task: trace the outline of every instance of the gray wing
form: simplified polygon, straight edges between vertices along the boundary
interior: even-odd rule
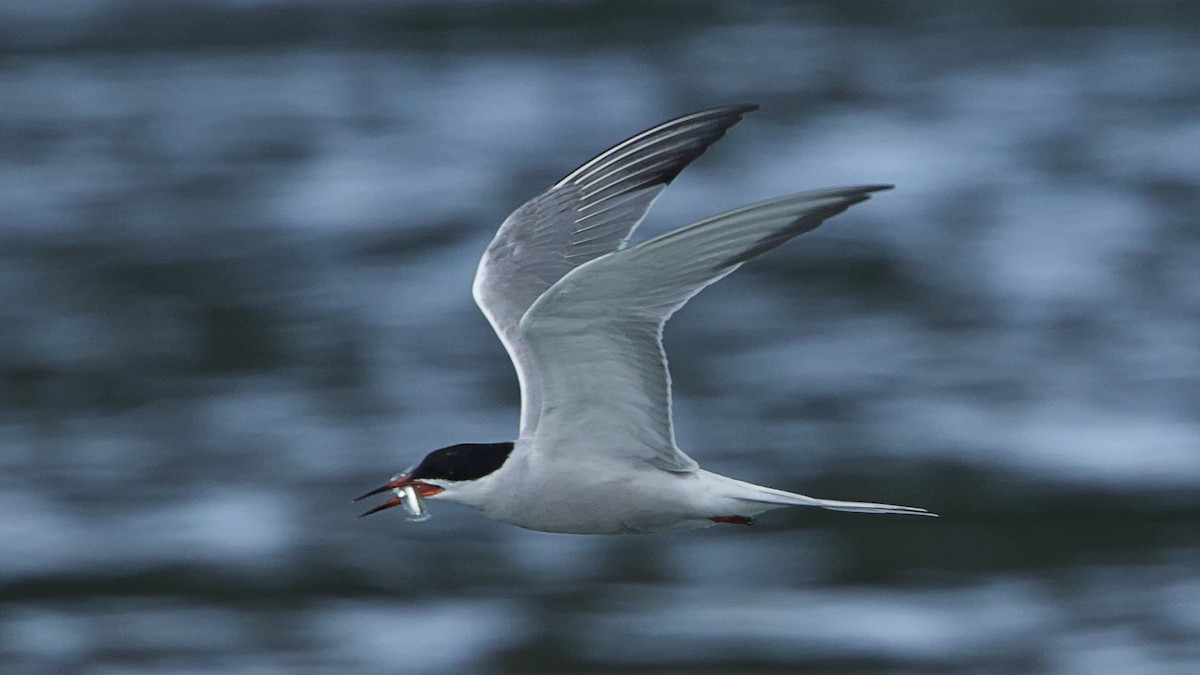
[[[626,460],[648,462],[667,471],[695,471],[696,463],[676,447],[672,422],[670,381],[661,339],[663,326],[669,317],[699,291],[740,267],[744,262],[773,249],[888,186],[872,185],[829,189],[798,194],[737,209],[599,258],[570,272],[536,301],[521,322],[521,336],[544,396],[537,433],[537,452],[572,453],[606,452]]]
[[[737,105],[709,109],[674,119],[627,139],[580,166],[545,192],[521,206],[506,219],[481,258],[473,286],[473,296],[507,350],[516,368],[522,391],[521,436],[533,435],[541,408],[540,381],[528,363],[518,330],[521,318],[538,297],[575,267],[621,248],[662,190],[689,164],[757,105]]]

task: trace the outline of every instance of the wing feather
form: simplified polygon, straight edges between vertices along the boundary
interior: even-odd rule
[[[696,470],[696,463],[676,447],[671,411],[671,385],[661,338],[665,321],[695,294],[752,259],[780,245],[889,186],[869,185],[806,192],[737,209],[604,256],[574,269],[538,298],[520,323],[521,336],[543,395],[536,445],[551,452],[598,451],[647,462],[666,470],[684,472]]]
[[[522,205],[504,221],[479,263],[472,294],[513,360],[522,388],[521,436],[533,435],[541,408],[540,380],[529,364],[519,332],[519,321],[536,299],[571,270],[620,248],[667,184],[747,113],[758,107],[754,105],[733,105],[701,111],[665,122],[623,141],[577,168],[541,195]]]

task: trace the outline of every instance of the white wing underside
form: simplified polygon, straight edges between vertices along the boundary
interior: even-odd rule
[[[671,413],[671,386],[660,335],[666,320],[700,290],[737,269],[744,262],[778,246],[889,186],[872,185],[829,189],[798,194],[737,209],[591,261],[571,271],[536,300],[520,323],[520,339],[534,372],[539,374],[542,402],[535,446],[557,453],[602,451],[621,460],[645,461],[667,471],[695,471],[696,462],[676,448]]]

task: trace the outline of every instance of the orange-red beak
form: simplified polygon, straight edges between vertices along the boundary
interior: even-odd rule
[[[422,498],[430,497],[445,490],[441,487],[415,480],[410,479],[407,474],[401,474],[388,483],[372,490],[352,500],[357,502],[371,496],[393,490],[412,486]],[[394,496],[387,501],[363,513],[359,517],[370,515],[402,504],[402,498]]]

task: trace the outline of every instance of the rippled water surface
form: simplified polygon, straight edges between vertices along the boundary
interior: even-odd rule
[[[1199,14],[1187,3],[845,3],[236,2],[13,2],[0,7],[0,582],[0,669],[6,673],[823,672],[1193,673],[1200,665],[1200,82]],[[468,293],[477,256],[507,212],[607,145],[668,117],[712,105],[748,101],[763,104],[663,194],[641,238],[744,203],[818,186],[889,181],[898,185],[699,295],[668,327],[681,445],[709,469],[813,495],[925,506],[942,514],[938,520],[802,511],[768,513],[755,525],[632,538],[554,536],[514,530],[453,505],[431,503],[434,520],[417,526],[387,514],[357,521],[350,499],[440,445],[511,438],[519,397],[507,358]]]

